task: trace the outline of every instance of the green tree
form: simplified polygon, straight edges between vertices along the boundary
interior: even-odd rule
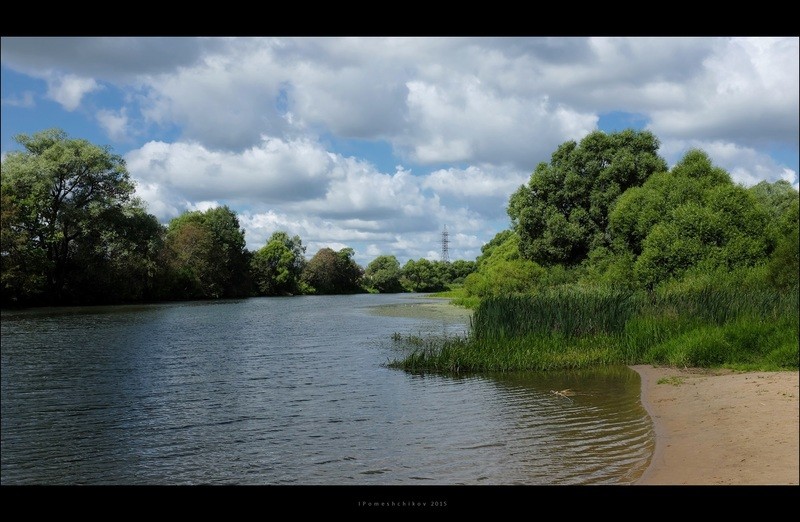
[[[654,175],[640,187],[631,189],[622,196],[611,212],[609,229],[618,253],[623,255],[627,252],[634,257],[633,274],[639,283],[649,288],[669,279],[680,278],[690,270],[699,269],[704,271],[727,270],[743,267],[751,267],[764,262],[774,249],[776,240],[775,225],[770,213],[752,192],[733,184],[727,172],[714,166],[704,152],[692,149],[670,172]]]
[[[662,172],[652,175],[642,186],[630,188],[619,198],[609,214],[609,233],[618,252],[625,248],[636,256],[641,254],[643,241],[656,224],[664,220],[665,216],[681,205],[692,203],[703,206],[709,189],[722,185],[732,185],[729,175],[723,170],[713,166],[707,154],[700,150],[694,149],[687,152],[678,164],[669,172]]]
[[[3,301],[35,301],[41,299],[54,303],[80,301],[88,288],[79,282],[88,278],[80,273],[87,268],[77,260],[89,251],[110,253],[116,248],[129,248],[122,244],[112,245],[113,239],[125,236],[125,213],[143,212],[138,202],[131,199],[134,187],[121,156],[112,153],[109,148],[95,145],[81,139],[71,139],[61,130],[51,129],[30,135],[22,134],[14,138],[24,149],[10,152],[3,160],[0,181],[2,187],[3,223],[2,267]]]
[[[477,266],[475,261],[471,261],[459,259],[448,264],[448,278],[446,282],[450,284],[459,284],[463,283],[467,276],[474,272]]]
[[[225,206],[210,209],[204,212],[198,211],[186,212],[171,221],[167,230],[165,246],[173,279],[173,296],[179,298],[212,298],[243,297],[249,295],[251,287],[250,272],[250,255],[245,246],[244,230],[240,229],[237,214]]]
[[[510,198],[508,212],[514,229],[519,237],[519,250],[524,258],[546,266],[555,264],[576,265],[586,258],[593,248],[610,246],[610,238],[607,232],[609,210],[620,195],[629,188],[641,185],[654,173],[668,170],[666,162],[656,154],[660,143],[651,132],[626,130],[621,132],[609,134],[597,131],[586,136],[579,144],[571,140],[563,144],[553,153],[550,163],[539,163],[528,184],[520,187]]]
[[[396,293],[404,290],[400,281],[401,273],[400,263],[394,255],[381,255],[374,259],[367,267],[365,271],[364,278],[365,284],[381,293]]]
[[[796,288],[800,283],[800,206],[798,202],[798,192],[794,190],[794,198],[781,213],[777,225],[779,236],[778,242],[768,264],[768,280],[773,286],[782,289]]]
[[[344,248],[337,252],[329,248],[323,248],[318,251],[306,265],[302,273],[301,280],[318,294],[343,294],[356,293],[362,291],[361,284],[364,272],[362,268],[353,259],[354,251],[350,248]]]
[[[512,231],[505,231],[496,235],[494,239],[482,247],[483,254],[479,257],[478,270],[465,277],[464,286],[468,294],[481,297],[533,292],[546,280],[546,270],[535,262],[522,258],[519,249],[519,236]]]
[[[276,231],[270,238],[265,245],[253,255],[251,262],[251,273],[258,295],[292,295],[301,293],[300,282],[301,275],[306,263],[304,255],[306,250],[299,236],[290,237],[286,232]]]
[[[443,280],[440,266],[436,263],[423,258],[416,261],[410,260],[403,266],[402,271],[401,281],[404,287],[413,292],[434,292],[446,289],[446,284]]]
[[[145,212],[143,208],[137,204],[110,211],[105,219],[106,227],[102,229],[94,229],[77,243],[74,260],[76,265],[81,267],[67,283],[67,289],[72,294],[80,297],[77,301],[91,303],[131,302],[157,299],[162,297],[161,282],[164,274],[160,257],[163,246],[164,229],[155,217]]]

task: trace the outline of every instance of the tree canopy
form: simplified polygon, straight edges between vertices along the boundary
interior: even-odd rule
[[[360,291],[363,274],[363,270],[353,259],[354,251],[350,248],[344,248],[337,252],[329,248],[321,248],[306,265],[302,275],[302,281],[308,285],[310,291],[319,294],[341,294],[356,293]]]
[[[166,235],[166,247],[168,251],[168,262],[172,275],[173,295],[182,298],[202,298],[243,297],[250,294],[249,270],[250,266],[250,254],[245,247],[244,229],[240,229],[236,214],[227,205],[210,209],[204,212],[198,211],[187,212],[173,219],[169,224]]]
[[[520,187],[510,198],[508,209],[513,228],[519,237],[519,250],[524,258],[546,266],[555,264],[576,265],[586,258],[590,251],[598,247],[611,245],[607,231],[609,210],[615,202],[628,188],[642,185],[653,173],[667,171],[667,164],[657,153],[659,143],[656,137],[648,131],[625,131],[609,134],[598,131],[589,134],[578,143],[569,141],[559,146],[553,154],[549,163],[539,163],[528,184]]]
[[[2,188],[2,269],[3,303],[46,301],[53,304],[85,301],[89,294],[106,291],[102,283],[112,283],[114,272],[131,269],[141,275],[149,272],[153,261],[153,252],[160,233],[157,223],[145,214],[140,202],[133,197],[134,186],[122,158],[111,151],[82,139],[71,139],[62,130],[50,129],[30,135],[22,134],[15,138],[24,150],[9,152],[2,162],[0,181]],[[141,286],[129,289],[130,297],[146,294]],[[83,284],[86,280],[94,281],[92,285]]]
[[[257,295],[292,295],[302,293],[301,276],[306,263],[304,255],[306,250],[299,236],[290,237],[286,232],[278,231],[272,235],[264,246],[253,254],[251,262],[251,269]]]

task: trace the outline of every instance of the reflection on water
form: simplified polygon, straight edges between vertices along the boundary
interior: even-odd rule
[[[504,374],[456,377],[411,375],[384,367],[396,355],[390,341],[391,333],[456,335],[464,332],[468,316],[448,309],[438,315],[431,301],[402,295],[361,295],[353,296],[314,296],[131,306],[2,312],[2,484],[558,484],[631,483],[644,471],[652,451],[652,425],[639,403],[639,376],[625,367],[587,372]],[[550,392],[567,389],[575,394],[562,396]]]

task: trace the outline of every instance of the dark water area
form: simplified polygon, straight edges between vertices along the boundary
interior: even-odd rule
[[[352,296],[313,296],[127,306],[2,311],[2,484],[156,484],[311,484],[315,485],[602,484],[631,483],[645,471],[653,450],[653,427],[639,400],[639,375],[626,367],[574,372],[522,373],[463,376],[413,375],[384,366],[402,354],[391,335],[464,335],[469,320],[466,314],[434,300],[408,295],[356,295]],[[570,394],[551,393],[569,388]]]

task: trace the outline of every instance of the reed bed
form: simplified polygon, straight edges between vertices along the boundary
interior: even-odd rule
[[[530,295],[486,298],[480,302],[472,318],[467,338],[417,340],[415,345],[408,344],[407,356],[389,365],[410,371],[463,372],[569,369],[609,365],[647,363],[707,367],[724,366],[739,369],[762,370],[799,369],[800,311],[798,290],[779,292],[768,289],[748,289],[741,291],[727,287],[719,289],[706,288],[652,293],[636,293],[607,290],[561,289]]]

